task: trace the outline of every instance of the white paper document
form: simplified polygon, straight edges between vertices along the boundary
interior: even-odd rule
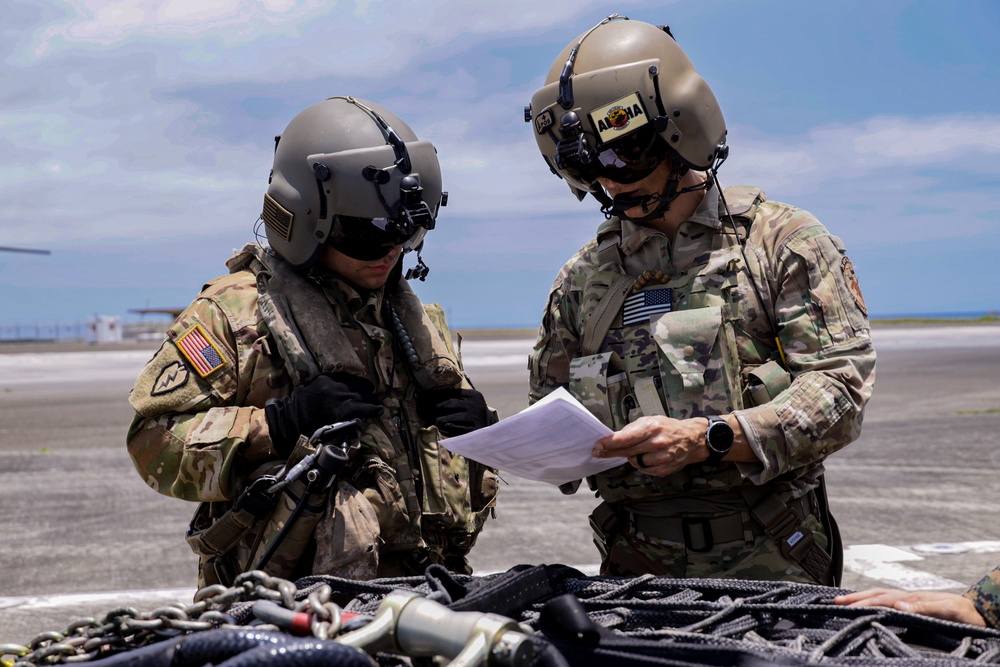
[[[463,435],[444,439],[441,444],[449,450],[512,475],[557,485],[586,477],[620,465],[626,462],[625,458],[598,459],[591,456],[594,442],[613,432],[592,414],[564,388],[559,388],[528,408],[491,426]]]

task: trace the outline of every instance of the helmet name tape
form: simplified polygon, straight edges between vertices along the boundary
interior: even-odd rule
[[[589,115],[590,120],[597,130],[601,143],[608,143],[636,130],[649,123],[648,117],[638,92],[628,95],[605,106],[594,110]]]

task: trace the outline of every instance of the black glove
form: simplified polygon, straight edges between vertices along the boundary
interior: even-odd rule
[[[451,388],[420,393],[417,399],[418,413],[425,424],[436,426],[444,436],[454,436],[464,434],[494,424],[496,419],[488,407],[482,394],[476,390]]]
[[[289,455],[301,433],[310,436],[321,427],[333,423],[361,418],[377,417],[384,411],[374,392],[374,386],[366,379],[345,373],[327,373],[316,376],[293,390],[290,395],[282,399],[270,399],[265,405],[265,415],[272,441],[277,452],[283,456]]]

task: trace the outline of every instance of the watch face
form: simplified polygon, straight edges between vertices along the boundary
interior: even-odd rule
[[[723,419],[711,419],[708,427],[707,436],[709,447],[717,452],[725,453],[729,451],[734,441],[734,433],[731,427]]]

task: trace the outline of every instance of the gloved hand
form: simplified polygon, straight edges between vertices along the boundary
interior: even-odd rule
[[[290,454],[301,433],[310,436],[319,428],[328,424],[360,418],[378,417],[384,409],[378,402],[372,383],[364,378],[340,372],[320,374],[294,389],[289,396],[281,399],[270,399],[265,406],[265,415],[272,441],[276,450],[282,457]]]
[[[436,426],[444,436],[454,436],[464,434],[491,425],[497,421],[488,407],[482,393],[472,389],[450,388],[425,392],[418,395],[417,402],[418,413],[425,424]]]

